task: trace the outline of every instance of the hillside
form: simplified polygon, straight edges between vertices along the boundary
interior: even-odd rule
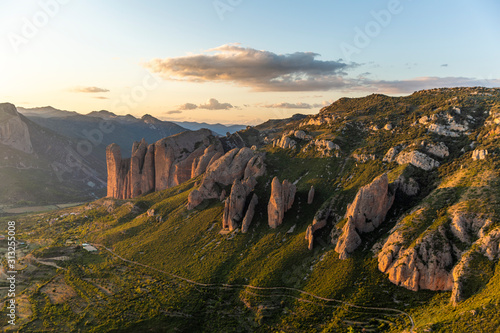
[[[431,89],[403,97],[372,95],[363,98],[341,99],[312,116],[297,116],[285,121],[273,121],[240,131],[233,135],[253,149],[218,144],[209,137],[180,145],[173,139],[156,142],[153,152],[164,148],[173,175],[161,190],[147,194],[139,192],[127,199],[109,198],[57,212],[15,217],[19,236],[31,244],[19,269],[27,271],[19,285],[24,289],[21,302],[26,314],[22,320],[23,330],[110,332],[162,331],[203,332],[403,332],[496,332],[499,326],[500,278],[499,169],[500,89],[475,88]],[[132,154],[132,158],[120,164],[124,170],[140,170],[130,174],[143,175],[145,158]],[[99,249],[97,254],[87,253],[80,244],[91,243]],[[213,159],[211,144],[219,154]],[[203,163],[203,173],[194,172]],[[183,182],[172,181],[182,175]]]
[[[0,198],[0,205],[13,204],[19,206],[86,201],[95,199],[101,196],[106,183],[106,166],[93,151],[83,156],[77,152],[77,141],[54,132],[35,123],[18,113],[14,105],[3,102],[0,106],[0,181],[1,185]]]

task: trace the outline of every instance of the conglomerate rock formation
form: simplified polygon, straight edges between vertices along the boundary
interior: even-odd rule
[[[131,159],[122,159],[120,147],[114,143],[107,147],[106,157],[108,172],[108,197],[123,199],[133,198],[145,193],[162,190],[178,185],[202,173],[219,157],[224,153],[221,142],[207,128],[196,131],[188,131],[162,139],[153,144],[148,145],[144,140],[133,144]]]

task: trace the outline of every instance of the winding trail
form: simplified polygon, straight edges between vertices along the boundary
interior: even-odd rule
[[[251,285],[229,284],[223,284],[203,283],[179,276],[173,273],[158,269],[151,266],[127,259],[114,252],[113,250],[101,244],[92,244],[95,246],[103,248],[109,252],[109,253],[123,261],[131,264],[144,267],[170,276],[197,286],[205,287],[228,288],[242,289],[245,288],[256,290],[268,291],[275,290],[284,290],[297,292],[300,294],[309,296],[309,297],[327,302],[331,302],[336,303],[357,309],[382,311],[386,311],[395,313],[406,316],[409,320],[411,324],[410,333],[413,333],[415,325],[413,319],[410,314],[401,310],[382,307],[369,307],[361,306],[335,299],[327,298],[319,296],[313,294],[296,288],[286,287],[260,287]],[[296,298],[297,297],[286,295],[287,296]]]

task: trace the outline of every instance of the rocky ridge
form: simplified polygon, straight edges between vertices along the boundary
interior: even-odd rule
[[[114,144],[107,146],[106,157],[108,172],[108,197],[123,199],[133,198],[145,193],[162,190],[178,185],[204,172],[215,161],[214,157],[222,155],[223,151],[221,142],[212,135],[211,131],[202,129],[194,132],[185,132],[165,138],[149,145],[144,140],[134,143],[132,149],[132,155],[130,159],[122,159],[120,147]]]

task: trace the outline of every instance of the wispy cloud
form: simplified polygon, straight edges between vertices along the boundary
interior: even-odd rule
[[[111,91],[108,89],[96,87],[76,87],[71,89],[72,92],[85,93],[103,93]]]
[[[292,109],[310,109],[314,108],[316,104],[313,105],[311,104],[299,102],[300,103],[296,103],[280,102],[282,103],[268,104],[263,106],[266,108],[273,108]]]
[[[442,64],[441,67],[448,67],[448,64]]]
[[[316,103],[312,104],[300,102],[296,103],[283,102],[279,103],[271,104],[265,104],[260,106],[267,108],[288,109],[311,109],[320,108],[329,105],[334,101],[331,100],[329,101],[324,101],[321,103]]]
[[[92,97],[96,99],[101,99],[105,100],[106,99],[110,99],[108,97],[102,96],[94,96],[96,97]]]
[[[192,110],[197,108],[199,107],[195,104],[191,103],[187,103],[180,105],[178,108],[178,110]]]
[[[173,111],[168,111],[164,113],[166,114],[182,114],[183,112],[184,111],[176,110],[171,110]]]
[[[370,91],[391,94],[402,94],[411,93],[419,90],[435,88],[479,86],[490,87],[500,87],[500,79],[483,79],[463,77],[419,77],[406,80],[361,80],[355,90]]]
[[[326,61],[315,59],[320,55],[312,52],[297,52],[290,54],[278,54],[268,51],[242,47],[237,44],[227,44],[198,54],[181,57],[160,59],[154,59],[143,65],[154,72],[161,74],[164,79],[171,80],[180,80],[194,82],[219,82],[232,83],[240,86],[249,87],[257,91],[312,91],[327,90],[346,87],[347,83],[344,79],[347,70],[358,65],[353,63],[348,64],[341,61]]]

